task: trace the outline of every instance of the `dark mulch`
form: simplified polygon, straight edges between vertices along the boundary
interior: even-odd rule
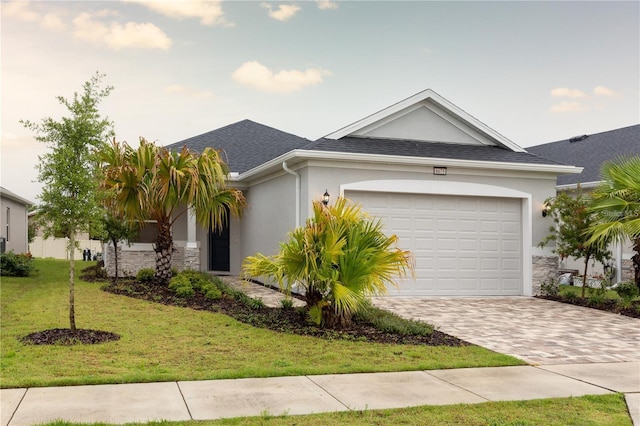
[[[142,283],[133,279],[123,279],[115,283],[111,282],[102,286],[103,290],[113,293],[164,304],[222,313],[230,316],[241,322],[254,326],[279,332],[310,336],[328,339],[338,339],[382,343],[439,346],[466,346],[471,344],[437,330],[426,336],[412,335],[400,335],[381,331],[370,323],[354,320],[350,327],[338,330],[318,327],[309,323],[304,310],[262,307],[251,307],[224,293],[222,298],[215,300],[208,299],[200,294],[188,299],[178,297],[166,287]]]
[[[119,340],[120,336],[114,333],[104,331],[85,329],[78,329],[74,332],[69,329],[51,329],[42,331],[35,332],[21,338],[23,343],[37,345],[65,345],[67,346],[79,344],[97,344],[106,342]]]
[[[640,318],[640,301],[634,301],[630,307],[626,308],[621,307],[619,303],[615,300],[607,299],[603,301],[595,301],[588,298],[574,297],[576,298],[568,298],[564,296],[536,296],[543,299],[551,300],[574,305],[591,308],[614,313],[634,318]]]

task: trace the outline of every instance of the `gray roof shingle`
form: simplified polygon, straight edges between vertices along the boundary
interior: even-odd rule
[[[206,147],[211,147],[221,152],[222,158],[227,164],[232,172],[242,173],[294,149],[303,147],[309,144],[309,140],[246,119],[218,129],[168,145],[169,149],[178,150],[186,145],[188,149],[201,153]]]
[[[337,140],[327,139],[320,139],[305,149],[349,153],[359,153],[429,158],[454,159],[477,161],[536,164],[552,164],[556,165],[563,164],[528,153],[516,152],[499,147],[491,146],[462,145],[446,143],[419,142],[407,140],[398,140],[354,137],[345,137]]]
[[[580,174],[562,175],[558,176],[557,185],[570,185],[579,183],[596,182],[601,180],[600,173],[601,166],[604,162],[614,160],[618,157],[628,155],[640,155],[640,124],[595,134],[563,140],[526,148],[528,152],[543,157],[550,158],[568,164],[585,168]]]

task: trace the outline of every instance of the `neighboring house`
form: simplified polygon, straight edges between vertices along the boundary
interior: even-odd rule
[[[567,173],[578,173],[580,169],[531,154],[431,90],[426,90],[313,142],[248,120],[243,121],[170,145],[173,150],[185,146],[198,152],[208,145],[221,151],[231,170],[229,184],[243,190],[249,206],[241,220],[233,219],[220,234],[201,228],[186,215],[173,228],[177,251],[177,268],[188,267],[228,274],[239,274],[244,257],[257,253],[274,254],[292,229],[303,224],[311,214],[312,201],[321,200],[326,190],[332,198],[343,196],[360,203],[366,211],[382,219],[386,232],[398,234],[400,246],[415,254],[415,277],[403,278],[399,290],[390,289],[390,295],[530,295],[536,292],[541,282],[556,273],[557,257],[535,246],[546,234],[548,221],[541,216],[544,199],[554,195],[557,176]],[[142,266],[153,267],[154,254],[150,247],[134,246],[123,248],[123,269],[132,274]],[[107,267],[112,268],[112,249],[107,249]]]
[[[43,258],[69,259],[69,249],[68,251],[69,242],[69,238],[59,238],[51,236],[44,238],[44,231],[36,226],[36,233],[31,243],[29,243],[29,251],[34,257]],[[75,249],[74,260],[83,260],[83,252],[87,249],[91,251],[92,258],[102,252],[102,241],[90,239],[88,233],[79,233],[75,236],[79,246]],[[33,211],[28,214],[28,219],[30,223],[36,221],[37,211]]]
[[[28,253],[28,225],[27,214],[28,209],[33,203],[0,186],[0,249],[17,253]]]
[[[527,148],[529,152],[543,157],[550,158],[563,163],[584,167],[582,173],[557,176],[557,191],[575,191],[579,185],[584,193],[588,193],[601,183],[600,169],[603,163],[613,161],[622,156],[640,155],[640,124],[595,134],[578,136],[568,139]],[[631,258],[634,254],[630,244],[615,244],[612,248],[613,260],[616,274],[615,281],[631,280],[633,276],[633,268]],[[583,270],[584,261],[569,258],[560,263],[561,268]],[[594,275],[603,273],[603,265],[596,262],[591,270]]]

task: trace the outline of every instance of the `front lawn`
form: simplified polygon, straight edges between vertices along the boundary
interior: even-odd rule
[[[78,328],[108,331],[121,335],[121,340],[97,345],[25,345],[19,339],[30,333],[47,329],[68,327],[68,262],[49,259],[35,259],[38,275],[26,278],[2,277],[0,386],[4,388],[64,385],[141,382],[343,373],[419,370],[490,366],[523,365],[523,361],[476,346],[452,347],[384,344],[338,340],[330,340],[280,333],[243,324],[223,314],[169,306],[112,294],[100,290],[100,284],[76,280],[76,320]],[[88,264],[78,261],[77,270]]]

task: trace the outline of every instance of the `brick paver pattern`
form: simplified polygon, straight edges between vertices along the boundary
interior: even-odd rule
[[[640,320],[593,309],[529,297],[410,297],[374,297],[375,305],[392,311],[404,317],[421,320],[435,325],[441,331],[497,352],[512,355],[534,365],[553,364],[640,361]]]

